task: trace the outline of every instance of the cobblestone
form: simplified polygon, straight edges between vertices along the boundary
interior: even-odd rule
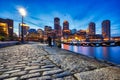
[[[45,68],[43,69],[42,69],[30,70],[29,73],[40,72],[53,70],[56,68],[51,69],[53,68]]]
[[[3,80],[18,80],[18,77],[14,77],[5,79]]]
[[[44,65],[46,66],[41,66],[41,68],[52,68],[56,66],[54,65]]]
[[[41,77],[31,78],[27,80],[52,80],[51,76],[43,76]]]
[[[64,80],[78,80],[76,79],[72,76],[66,76],[68,77],[64,77]]]
[[[65,80],[62,78],[55,78],[57,79],[52,79],[55,80]]]
[[[119,74],[120,70],[119,68],[109,67],[109,65],[104,63],[97,62],[96,60],[86,58],[86,57],[78,55],[75,55],[68,51],[55,48],[46,47],[46,45],[37,43],[32,43],[34,44],[28,44],[13,46],[4,48],[0,48],[0,80],[21,80],[19,79],[26,80],[89,80],[89,79],[93,80],[97,79],[100,80],[101,78],[107,80],[117,79],[119,80],[120,78]],[[101,77],[102,76],[104,77]],[[91,78],[92,77],[94,78]]]
[[[18,65],[14,65],[14,67],[21,67],[27,65],[25,64],[16,64]]]
[[[48,71],[43,72],[43,75],[53,75],[54,74],[63,72],[63,70],[59,69],[56,70]]]
[[[64,72],[52,75],[56,78],[62,78],[70,75],[72,74],[68,71],[64,71]]]
[[[26,71],[20,71],[18,72],[13,73],[9,76],[21,76],[26,74],[28,72]]]
[[[38,80],[52,80],[51,76],[41,76],[43,77],[39,77]]]
[[[39,66],[28,66],[24,69],[27,70],[39,69],[41,67]]]
[[[9,77],[9,74],[2,74],[1,76],[0,74],[0,79],[4,79],[3,78]]]
[[[7,74],[11,73],[14,73],[20,71],[20,69],[16,70],[13,70],[5,72],[3,73],[9,73]]]
[[[10,69],[3,68],[5,69],[0,69],[0,72],[3,72],[8,71],[14,69],[12,68],[8,68]]]
[[[20,77],[20,79],[26,79],[34,77],[36,77],[40,76],[40,73],[33,73],[31,74],[27,74]]]

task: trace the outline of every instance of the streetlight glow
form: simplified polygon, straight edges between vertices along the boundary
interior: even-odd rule
[[[19,12],[22,16],[26,16],[26,10],[23,8],[19,8]]]

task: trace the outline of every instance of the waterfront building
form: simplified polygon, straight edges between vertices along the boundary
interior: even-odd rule
[[[116,41],[120,41],[120,36],[114,36],[116,37],[112,37],[111,40]]]
[[[110,40],[111,35],[110,28],[111,24],[110,26],[110,20],[104,20],[102,23],[102,35],[104,40]]]
[[[37,33],[36,29],[29,29],[29,31],[27,32],[29,32],[28,36],[27,36],[29,41],[38,41],[39,39],[39,37]]]
[[[42,29],[38,29],[37,31],[39,40],[42,42],[43,40],[44,35],[44,31]]]
[[[77,32],[75,32],[79,35],[83,34],[81,35],[86,35],[86,30],[79,30]]]
[[[52,27],[50,26],[46,26],[45,25],[44,30],[45,33],[48,37],[49,35],[52,31]]]
[[[100,34],[97,34],[93,35],[89,35],[88,37],[90,42],[97,42],[102,41],[102,35]]]
[[[63,30],[69,30],[69,22],[65,20],[63,23]]]
[[[52,38],[52,27],[50,26],[45,26],[44,29],[44,41],[47,41],[47,39],[50,35]]]
[[[61,29],[62,31],[60,24],[60,19],[57,17],[55,17],[54,20],[54,29],[56,34],[56,38],[60,39],[62,34]]]
[[[4,19],[0,18],[0,34],[2,34],[2,32],[6,34],[5,35],[4,37],[7,37],[12,38],[13,36],[13,25],[14,21],[11,19]]]
[[[8,36],[8,27],[7,23],[0,22],[0,35],[3,36]]]
[[[54,28],[55,30],[59,30],[60,24],[60,19],[57,17],[55,17],[54,20]]]
[[[81,41],[85,41],[86,39],[86,30],[78,30],[74,36],[75,36],[77,40]]]
[[[88,28],[87,34],[90,35],[95,35],[96,31],[95,30],[95,23],[94,22],[90,22]]]
[[[63,23],[63,37],[68,37],[70,34],[69,26],[69,22],[65,20]]]

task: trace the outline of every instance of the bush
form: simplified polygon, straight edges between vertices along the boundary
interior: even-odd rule
[[[5,41],[5,37],[4,36],[0,36],[0,41]]]

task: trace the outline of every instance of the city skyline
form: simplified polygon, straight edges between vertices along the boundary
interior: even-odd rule
[[[18,23],[22,22],[21,21],[21,17],[20,14],[19,14],[17,9],[20,7],[24,7],[25,8],[27,12],[27,16],[25,18],[24,22],[30,26],[30,28],[34,28],[36,29],[40,28],[44,29],[44,27],[45,25],[52,26],[53,29],[54,27],[54,17],[59,17],[60,19],[60,24],[63,28],[63,21],[66,20],[69,22],[69,28],[72,29],[78,29],[76,30],[82,29],[86,30],[88,28],[88,24],[91,22],[94,22],[96,25],[96,33],[102,34],[100,33],[102,33],[101,29],[102,25],[101,26],[102,21],[107,19],[111,21],[111,30],[112,36],[120,36],[119,30],[120,30],[119,26],[120,26],[119,20],[120,22],[119,15],[120,11],[119,10],[119,0],[105,0],[107,1],[101,0],[96,1],[94,0],[84,0],[86,1],[78,0],[70,0],[69,2],[66,0],[62,1],[64,0],[59,1],[51,0],[52,1],[48,0],[44,1],[36,0],[36,2],[34,2],[31,0],[28,1],[24,0],[10,0],[12,1],[5,0],[1,0],[0,7],[1,7],[0,10],[1,11],[0,16],[2,18],[6,18],[13,19],[14,21],[14,32],[17,32],[18,30]],[[8,5],[6,6],[3,5]]]

